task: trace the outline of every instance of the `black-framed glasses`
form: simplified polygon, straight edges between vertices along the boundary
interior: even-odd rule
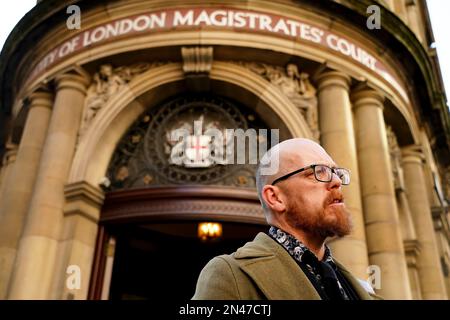
[[[343,185],[349,185],[350,181],[350,170],[343,168],[332,168],[326,165],[314,164],[294,171],[278,178],[273,181],[271,185],[273,185],[294,175],[309,169],[312,168],[314,172],[315,180],[322,182],[331,182],[333,173],[340,179]]]

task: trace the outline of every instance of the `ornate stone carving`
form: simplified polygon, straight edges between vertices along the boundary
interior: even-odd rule
[[[221,120],[226,119],[226,114],[221,115],[216,113],[205,117],[205,114],[200,114],[198,118],[188,119],[181,120],[172,128],[166,132],[165,150],[169,156],[171,164],[194,168],[206,168],[218,163],[222,164],[226,164],[224,160],[226,157],[225,151],[229,145],[232,137],[227,137],[226,132],[226,128],[232,127],[233,123]],[[186,134],[190,134],[182,144],[177,139],[173,139],[181,130],[186,130]],[[215,139],[208,131],[219,132],[223,139]],[[204,125],[205,132],[201,129]],[[211,158],[211,152],[215,154]]]
[[[389,149],[391,164],[394,181],[394,186],[396,191],[404,190],[405,184],[404,185],[403,170],[401,164],[402,157],[400,148],[398,144],[397,138],[394,132],[390,126],[386,126],[386,131]]]
[[[255,181],[256,159],[252,163],[249,150],[251,144],[259,150],[264,146],[270,147],[271,139],[270,130],[258,131],[267,127],[252,110],[248,110],[242,106],[236,105],[231,101],[217,96],[208,96],[203,94],[177,97],[158,107],[153,108],[140,117],[121,140],[109,166],[107,178],[112,184],[102,186],[108,190],[139,188],[144,188],[156,185],[178,185],[182,184],[199,185],[229,185],[246,188],[255,188]],[[238,158],[237,148],[242,147],[237,137],[223,134],[229,130],[240,129],[244,132],[254,132],[256,137],[253,145],[249,136],[246,143],[246,155],[243,164]],[[219,140],[220,132],[224,138]],[[175,136],[174,132],[183,133]]]
[[[300,71],[297,65],[292,63],[287,64],[285,68],[270,65],[262,63],[250,62],[239,62],[237,63],[262,76],[280,89],[301,112],[304,118],[312,131],[315,138],[319,139],[318,112],[316,90],[309,80],[309,74]]]
[[[115,68],[110,64],[104,64],[100,66],[99,71],[94,74],[92,82],[87,91],[85,102],[84,112],[80,132],[80,136],[84,133],[87,128],[100,109],[106,104],[108,100],[116,94],[137,75],[142,73],[150,69],[165,64],[162,62],[154,62],[152,63],[139,63],[128,66],[123,66]]]

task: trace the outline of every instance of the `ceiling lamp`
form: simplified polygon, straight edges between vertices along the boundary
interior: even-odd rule
[[[221,223],[213,222],[203,222],[198,224],[198,236],[201,240],[206,241],[206,240],[218,238],[222,236],[222,225]]]

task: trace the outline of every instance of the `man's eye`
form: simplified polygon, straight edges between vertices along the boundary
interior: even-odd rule
[[[323,174],[325,173],[326,169],[324,168],[319,168],[318,170],[317,168],[317,173],[322,175]]]

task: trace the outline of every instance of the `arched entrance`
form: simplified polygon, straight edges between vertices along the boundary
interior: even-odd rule
[[[89,294],[91,299],[135,299],[174,298],[189,299],[194,293],[196,280],[203,266],[214,256],[233,252],[267,227],[256,192],[254,177],[257,159],[251,159],[252,145],[264,151],[271,147],[271,132],[254,110],[227,98],[209,93],[199,93],[176,96],[142,114],[122,138],[110,162],[103,186],[106,195],[100,218],[100,225]],[[214,223],[222,232],[216,237],[201,238],[199,233],[200,223]],[[234,136],[220,140],[218,135],[212,137],[211,132],[225,134],[227,129],[231,130],[242,129],[245,144],[240,146],[239,137]],[[243,164],[238,158],[242,150],[245,154]],[[233,151],[232,158],[227,158],[231,147]],[[186,135],[175,135],[181,131]]]
[[[90,294],[91,299],[109,298],[113,299],[190,298],[194,292],[196,280],[202,267],[214,256],[231,252],[253,238],[258,232],[266,230],[265,221],[255,192],[249,189],[239,190],[230,187],[198,186],[181,187],[173,186],[111,192],[107,194],[100,227],[95,257]],[[200,222],[213,222],[220,223],[223,235],[215,239],[201,240],[198,236],[198,227]]]

